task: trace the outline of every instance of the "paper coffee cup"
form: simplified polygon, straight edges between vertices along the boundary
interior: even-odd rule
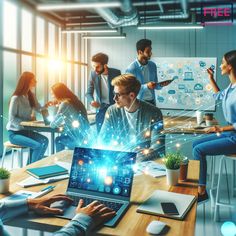
[[[213,113],[207,113],[206,112],[205,117],[206,126],[213,126],[213,122],[214,116],[213,118]]]
[[[196,111],[196,116],[197,124],[200,125],[203,121],[203,112],[201,111]]]

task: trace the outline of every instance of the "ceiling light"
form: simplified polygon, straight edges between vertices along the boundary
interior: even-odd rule
[[[201,29],[205,28],[201,25],[185,24],[177,25],[179,24],[171,24],[173,25],[169,24],[164,24],[166,25],[144,25],[138,26],[138,29],[145,30],[163,30],[167,29],[165,30],[174,29]]]
[[[70,30],[62,30],[61,33],[117,33],[117,30],[115,29],[74,29]]]
[[[85,39],[122,39],[126,38],[126,34],[122,34],[120,35],[83,35],[82,37]]]
[[[93,2],[89,3],[67,3],[61,4],[63,3],[57,4],[39,4],[37,5],[37,9],[41,11],[56,10],[66,10],[71,9],[69,10],[78,9],[101,8],[107,8],[116,7],[120,7],[121,5],[121,3],[119,2],[101,2],[99,3],[95,2],[91,3]]]

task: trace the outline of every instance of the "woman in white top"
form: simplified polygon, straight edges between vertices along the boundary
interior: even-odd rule
[[[28,163],[37,161],[43,157],[48,145],[48,139],[44,136],[36,132],[28,130],[24,130],[20,123],[23,121],[30,121],[34,119],[33,111],[40,111],[41,107],[37,100],[36,96],[34,94],[31,90],[35,87],[37,82],[33,73],[29,72],[24,72],[20,77],[16,88],[12,96],[10,101],[9,112],[9,120],[6,127],[8,131],[9,139],[12,144],[28,147],[31,149],[31,155],[30,162],[28,159]]]

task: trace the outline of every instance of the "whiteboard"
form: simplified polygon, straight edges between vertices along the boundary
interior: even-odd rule
[[[156,103],[157,107],[165,109],[190,110],[215,111],[215,99],[213,99],[213,92],[209,82],[208,75],[206,69],[210,67],[216,72],[216,58],[203,58],[187,57],[163,58],[157,57],[159,58],[151,58],[156,63],[157,67],[157,71],[158,83],[165,80],[174,79],[174,81],[168,86],[164,87],[160,90],[155,90],[156,96]]]

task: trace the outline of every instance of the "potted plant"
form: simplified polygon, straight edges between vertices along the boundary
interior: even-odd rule
[[[164,162],[166,167],[167,183],[169,185],[177,185],[178,183],[179,173],[180,169],[180,165],[183,158],[183,156],[181,153],[177,152],[175,153],[168,153],[165,155]]]
[[[0,193],[5,193],[9,191],[9,182],[10,172],[4,168],[0,168]]]

